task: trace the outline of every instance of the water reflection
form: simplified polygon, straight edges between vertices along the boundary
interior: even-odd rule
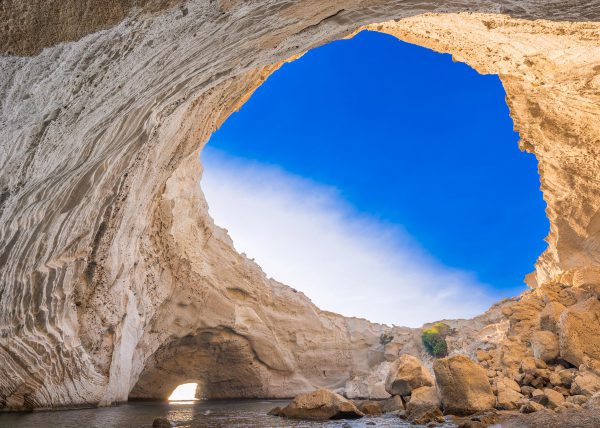
[[[39,427],[58,428],[108,428],[112,427],[145,428],[151,427],[155,417],[166,417],[175,423],[177,427],[186,428],[316,428],[327,427],[340,428],[344,427],[361,428],[369,428],[374,425],[381,428],[402,427],[410,427],[411,425],[391,414],[378,417],[367,417],[358,420],[317,422],[292,420],[267,415],[268,411],[276,406],[285,406],[288,401],[276,400],[232,400],[220,401],[199,400],[195,401],[171,403],[141,402],[129,403],[114,407],[63,411],[0,414],[0,427],[41,428]],[[452,423],[445,427],[454,427]]]

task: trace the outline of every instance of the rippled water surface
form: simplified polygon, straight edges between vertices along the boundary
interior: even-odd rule
[[[43,412],[0,414],[0,428],[21,427],[31,428],[52,427],[68,428],[73,427],[100,428],[117,427],[124,428],[151,427],[154,418],[161,416],[166,417],[172,421],[179,427],[201,428],[226,427],[254,428],[287,427],[293,428],[336,427],[368,428],[373,427],[414,427],[394,415],[387,415],[379,417],[367,417],[357,420],[319,422],[299,421],[270,416],[266,414],[273,407],[286,405],[288,401],[264,400],[205,401],[178,403],[152,403],[140,402],[124,404],[116,407]]]

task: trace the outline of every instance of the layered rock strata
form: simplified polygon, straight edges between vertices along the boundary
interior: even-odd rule
[[[555,3],[496,1],[467,2],[343,1],[147,1],[101,2],[65,2],[31,1],[2,3],[0,13],[0,179],[0,408],[18,409],[105,404],[136,398],[165,398],[178,383],[198,381],[206,397],[291,396],[320,386],[344,390],[349,380],[359,389],[361,380],[402,352],[420,354],[418,331],[382,326],[321,311],[299,292],[267,278],[256,264],[235,252],[227,233],[213,224],[198,183],[202,171],[197,156],[209,136],[282,63],[314,47],[366,28],[451,54],[483,73],[499,73],[522,148],[536,155],[551,228],[547,248],[529,281],[532,286],[559,284],[557,304],[572,308],[566,313],[557,305],[543,320],[562,334],[558,342],[564,357],[596,368],[597,352],[580,339],[582,322],[592,316],[594,302],[580,301],[574,288],[599,284],[598,264],[600,237],[600,156],[598,152],[600,89],[600,25],[594,22],[600,12],[593,2]],[[499,305],[475,320],[453,322],[462,332],[449,340],[451,349],[473,353],[484,344],[497,353],[489,367],[511,368],[521,355],[531,351],[527,343],[544,308],[534,293]],[[383,332],[395,337],[389,344],[379,341]]]

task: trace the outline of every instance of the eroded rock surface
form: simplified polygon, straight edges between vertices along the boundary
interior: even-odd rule
[[[282,416],[290,418],[299,419],[327,420],[332,419],[355,419],[363,417],[364,413],[359,410],[353,403],[341,396],[325,389],[320,389],[312,392],[299,395],[287,406],[280,410],[278,416]]]
[[[385,389],[389,394],[394,395],[406,396],[411,395],[412,391],[418,388],[425,387],[433,385],[434,380],[431,374],[423,365],[420,360],[411,355],[405,354],[399,357],[395,362],[390,365],[388,374],[385,385]]]
[[[447,338],[450,352],[485,350],[491,357],[482,362],[493,374],[517,375],[520,360],[533,354],[527,342],[535,330],[555,330],[563,344],[566,331],[580,332],[576,305],[598,295],[600,232],[600,155],[598,151],[600,91],[600,25],[592,21],[600,14],[593,2],[425,2],[215,1],[169,1],[77,2],[38,1],[4,2],[0,8],[0,113],[0,407],[16,409],[111,403],[129,398],[165,398],[179,382],[199,381],[206,397],[287,397],[319,387],[343,388],[350,379],[372,385],[372,369],[404,352],[422,356],[418,330],[387,327],[318,310],[303,294],[266,277],[255,263],[236,253],[226,232],[212,223],[198,182],[202,173],[197,156],[209,136],[282,63],[314,47],[366,28],[450,54],[481,72],[500,75],[522,148],[536,155],[551,228],[547,248],[528,280],[535,289],[514,300],[501,302],[474,320],[446,321],[459,332]],[[575,355],[562,350],[563,357],[597,370],[595,349],[580,341]],[[384,346],[379,339],[384,332],[395,339]],[[541,322],[540,314],[551,302],[557,302]]]
[[[434,361],[434,369],[436,382],[444,412],[455,415],[469,415],[478,412],[493,409],[497,403],[484,369],[462,354]]]

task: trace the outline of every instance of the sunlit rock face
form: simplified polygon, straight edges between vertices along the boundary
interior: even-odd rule
[[[548,249],[540,258],[530,284],[558,283],[569,288],[598,283],[600,179],[599,153],[600,25],[592,21],[600,12],[589,4],[493,1],[451,2],[338,1],[143,1],[115,2],[110,12],[94,13],[98,2],[69,2],[60,14],[51,0],[3,4],[0,31],[0,213],[0,407],[14,409],[102,404],[137,398],[166,398],[179,383],[198,382],[207,397],[291,396],[318,386],[342,389],[348,380],[362,377],[399,352],[421,353],[417,331],[383,326],[320,311],[305,296],[266,277],[256,264],[235,252],[227,233],[213,224],[198,183],[201,173],[197,154],[210,135],[280,64],[320,44],[350,35],[363,26],[450,54],[484,73],[499,73],[523,148],[537,155],[551,229]],[[463,333],[452,339],[451,349],[473,352],[480,341],[495,342],[507,350],[499,359],[510,365],[522,352],[544,301],[539,292],[517,302],[504,302],[474,321],[456,321]],[[395,337],[389,345],[379,342],[383,331]]]

